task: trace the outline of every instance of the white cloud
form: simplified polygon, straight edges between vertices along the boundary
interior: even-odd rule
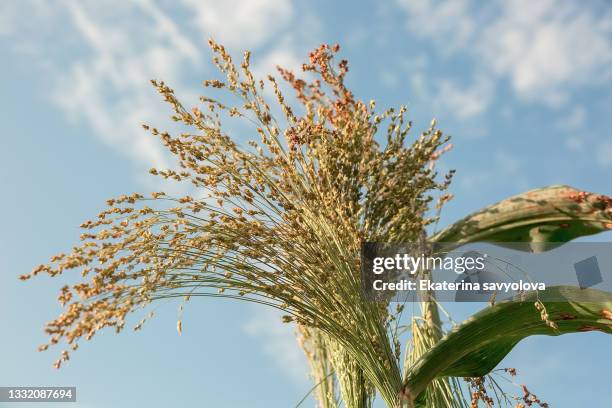
[[[270,73],[277,77],[277,67],[280,67],[291,70],[296,74],[300,74],[302,65],[304,58],[298,54],[292,42],[287,40],[280,43],[273,48],[264,55],[260,57],[255,56],[254,61],[253,72],[257,79],[265,79]]]
[[[471,58],[481,71],[492,79],[506,78],[517,96],[525,100],[540,102],[554,106],[562,105],[569,100],[573,88],[577,86],[597,84],[609,81],[611,77],[612,47],[609,40],[612,29],[612,14],[608,9],[600,10],[578,2],[545,0],[536,2],[525,0],[514,0],[483,4],[472,0],[413,1],[398,0],[398,4],[407,12],[409,29],[418,35],[433,40],[442,54],[453,54],[460,53]]]
[[[409,30],[422,36],[438,39],[444,43],[444,51],[449,52],[463,48],[472,37],[476,28],[476,21],[471,18],[470,7],[470,0],[441,1],[419,0],[397,0],[397,2],[408,14],[409,19],[407,25]]]
[[[295,326],[288,324],[281,323],[281,316],[280,312],[271,308],[266,308],[258,307],[254,309],[254,313],[244,327],[245,332],[249,335],[259,340],[263,346],[263,351],[282,369],[297,383],[302,384],[306,384],[308,377],[308,366],[304,354],[298,345],[295,334]]]
[[[142,0],[132,4],[117,4],[113,12],[105,14],[92,5],[73,2],[65,2],[72,24],[89,52],[73,60],[66,74],[60,76],[60,86],[55,95],[55,100],[67,113],[76,118],[87,121],[102,140],[146,166],[169,167],[166,153],[159,142],[140,128],[140,124],[165,122],[169,111],[162,103],[149,82],[150,78],[162,79],[172,85],[180,85],[183,65],[197,65],[200,61],[200,56],[195,45],[178,31],[176,26],[153,2]],[[133,19],[143,18],[142,24],[123,24],[113,21],[118,14],[124,17],[131,15]]]
[[[432,103],[437,115],[450,114],[457,118],[465,120],[474,118],[486,111],[491,103],[495,93],[494,81],[488,76],[477,74],[467,83],[451,77],[444,77],[438,78],[430,73],[430,67],[426,58],[420,58],[414,64],[402,63],[403,68],[408,76],[408,81],[411,93],[421,98],[425,98]],[[400,82],[400,77],[397,73],[382,71],[380,80],[389,87],[397,86]]]
[[[455,116],[461,119],[467,119],[478,115],[484,112],[489,105],[493,95],[494,87],[491,81],[483,77],[478,77],[473,84],[466,87],[460,87],[452,81],[448,79],[441,80],[436,84],[437,88],[436,97],[437,104],[441,106]]]
[[[483,31],[481,53],[491,64],[496,73],[510,78],[513,87],[519,96],[529,99],[538,100],[554,104],[565,102],[568,97],[567,85],[578,85],[598,83],[610,78],[609,64],[612,60],[612,49],[609,39],[612,32],[612,18],[610,14],[598,15],[597,11],[575,2],[549,0],[537,2],[523,0],[505,1],[501,16],[489,27]]]
[[[291,0],[225,0],[221,1],[209,0],[182,0],[184,5],[191,9],[193,16],[193,23],[200,32],[205,42],[212,36],[216,41],[231,47],[245,48],[260,45],[290,23],[294,10]]]
[[[138,167],[172,167],[172,162],[160,142],[142,130],[140,124],[147,123],[161,127],[172,123],[168,120],[170,111],[149,83],[149,79],[160,79],[172,86],[183,101],[196,103],[196,91],[191,91],[203,78],[196,78],[194,84],[186,84],[187,77],[208,62],[209,53],[205,39],[212,37],[230,46],[261,47],[269,42],[274,44],[271,49],[255,54],[256,69],[267,74],[274,64],[298,66],[294,44],[303,38],[273,37],[284,27],[288,27],[295,12],[291,0],[235,0],[222,2],[185,0],[172,6],[152,0],[137,0],[130,2],[63,1],[52,7],[39,0],[27,0],[22,2],[8,2],[0,7],[0,22],[7,22],[0,30],[0,38],[7,37],[18,53],[26,57],[46,75],[51,86],[43,92],[74,121],[87,124],[95,136],[122,154],[134,160]],[[198,35],[196,40],[192,39],[193,32],[173,19],[186,11]],[[317,19],[308,14],[309,24],[317,25]],[[23,19],[25,24],[13,24]]]

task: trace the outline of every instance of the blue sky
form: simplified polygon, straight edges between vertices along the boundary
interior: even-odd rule
[[[363,99],[377,99],[379,107],[405,104],[417,130],[426,128],[434,116],[456,146],[443,160],[443,168],[458,169],[452,191],[456,196],[443,213],[442,225],[485,205],[527,189],[560,183],[611,195],[612,153],[612,10],[607,1],[399,1],[303,2],[284,0],[80,1],[8,0],[0,5],[1,96],[0,175],[2,216],[0,220],[0,339],[0,385],[78,385],[79,401],[74,407],[293,407],[309,388],[304,363],[288,325],[283,327],[273,313],[255,306],[215,300],[193,303],[185,310],[183,336],[176,334],[177,304],[163,304],[143,331],[115,336],[109,333],[82,347],[60,372],[51,368],[55,352],[35,353],[36,346],[44,341],[42,326],[60,311],[55,300],[61,282],[41,279],[24,284],[15,277],[77,242],[79,224],[102,208],[106,199],[126,192],[160,190],[159,181],[148,176],[147,168],[172,166],[172,159],[138,126],[144,122],[169,127],[168,111],[147,81],[152,78],[164,79],[185,101],[194,101],[202,90],[200,81],[215,75],[205,41],[212,36],[239,56],[244,48],[252,50],[256,73],[263,75],[278,65],[297,68],[308,50],[323,42],[342,44],[342,55],[350,60],[349,84]],[[520,344],[502,364],[523,372],[521,379],[555,407],[612,405],[609,389],[610,340],[599,333],[555,339],[534,337]],[[470,307],[453,307],[456,320],[467,315]],[[597,238],[610,240],[610,233]]]

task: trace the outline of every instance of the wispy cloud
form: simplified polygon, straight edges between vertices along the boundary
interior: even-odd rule
[[[569,1],[546,1],[534,2],[522,0],[516,0],[503,3],[502,13],[489,28],[483,30],[480,54],[488,61],[495,72],[509,78],[516,93],[521,97],[553,104],[560,104],[566,102],[570,96],[573,86],[597,84],[610,80],[611,71],[609,65],[612,60],[612,47],[609,40],[612,33],[612,17],[607,8],[600,14],[596,8],[585,8],[580,3]]]
[[[435,50],[443,56],[460,55],[468,58],[484,82],[492,83],[500,79],[507,81],[517,97],[525,101],[541,103],[555,107],[564,105],[570,100],[575,87],[608,83],[612,77],[612,46],[609,39],[612,32],[612,13],[607,7],[585,7],[580,3],[563,0],[559,1],[547,0],[535,2],[524,0],[516,0],[482,3],[471,0],[441,1],[417,0],[398,0],[398,4],[406,13],[407,19],[406,26],[415,35],[433,41],[436,45]],[[482,83],[475,83],[476,90]],[[447,89],[457,88],[453,85]]]
[[[183,0],[180,2],[191,11],[192,17],[191,22],[200,33],[204,42],[213,35],[215,40],[231,47],[256,47],[262,44],[291,23],[294,11],[294,7],[291,0],[259,0],[255,1],[241,0],[226,0],[222,1],[208,0]]]
[[[86,121],[99,138],[122,153],[134,159],[141,165],[164,167],[169,166],[166,155],[159,143],[138,126],[143,123],[154,123],[169,114],[157,99],[149,80],[153,78],[162,78],[171,84],[181,85],[181,68],[187,64],[196,65],[200,62],[200,56],[195,45],[181,34],[173,22],[150,1],[139,1],[135,3],[122,5],[120,12],[142,20],[144,28],[136,30],[112,22],[114,15],[110,13],[101,13],[93,7],[88,7],[76,2],[64,2],[75,33],[82,39],[86,51],[72,59],[64,74],[59,75],[57,88],[53,98],[64,111],[74,119]]]
[[[494,82],[486,78],[479,77],[469,84],[463,87],[448,79],[443,79],[437,82],[436,87],[436,96],[435,103],[447,111],[451,112],[457,117],[461,119],[467,119],[481,114],[488,108],[494,91]]]
[[[297,66],[296,45],[300,40],[293,37],[280,41],[272,37],[279,31],[289,26],[294,15],[294,4],[288,0],[265,0],[261,1],[235,0],[225,2],[184,0],[169,7],[153,0],[115,1],[101,3],[93,1],[63,1],[54,9],[36,0],[28,0],[3,6],[2,11],[7,21],[0,34],[17,42],[16,51],[37,50],[27,58],[46,75],[53,86],[44,92],[73,122],[85,124],[92,130],[91,134],[133,161],[139,170],[150,167],[172,167],[172,162],[159,142],[141,130],[141,123],[167,124],[170,111],[159,99],[150,83],[149,79],[162,79],[175,88],[182,99],[195,104],[198,97],[193,90],[202,78],[193,73],[207,69],[209,54],[206,39],[213,37],[231,47],[258,49],[272,43],[258,55],[256,70],[266,73],[273,69],[271,61],[282,65]],[[28,25],[21,27],[7,22],[18,21],[28,8],[32,10]],[[188,14],[191,25],[179,24],[176,19],[182,13]],[[43,35],[33,29],[36,25],[46,27]],[[48,41],[50,34],[55,39],[51,46]]]

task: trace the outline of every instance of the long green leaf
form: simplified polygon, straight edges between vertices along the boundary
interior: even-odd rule
[[[564,299],[564,302],[543,302],[550,320],[558,327],[552,328],[543,320],[533,303],[537,300],[537,294],[533,293],[522,299],[505,301],[483,310],[470,318],[450,332],[410,368],[405,379],[402,395],[409,400],[413,399],[417,406],[422,402],[422,393],[430,382],[437,377],[451,376],[458,377],[476,377],[486,375],[502,360],[519,341],[531,335],[548,335],[553,336],[571,333],[597,330],[607,334],[612,334],[612,294],[592,289],[583,289],[565,286],[547,288],[546,298]]]
[[[537,252],[546,250],[581,236],[599,233],[612,227],[612,199],[604,195],[586,192],[567,186],[550,186],[523,193],[494,204],[464,218],[429,238],[430,242],[439,243],[446,243],[445,248],[449,249],[448,242],[452,247],[473,242],[489,242],[501,244],[507,243],[530,242],[532,250]],[[405,391],[424,397],[423,390],[432,379],[438,376],[481,376],[491,371],[523,337],[519,335],[508,336],[502,331],[493,341],[470,350],[457,361],[446,367],[442,373],[434,372],[429,380],[425,374],[418,375],[420,364],[428,367],[436,361],[425,364],[423,359],[432,357],[423,357],[417,366],[411,367],[410,376],[406,378],[412,385],[405,387]],[[529,314],[529,318],[540,318],[539,313],[532,313],[534,308],[529,302],[519,308],[524,312]],[[512,309],[516,304],[507,305],[503,303],[499,310]],[[545,324],[540,330],[550,330]],[[551,308],[557,307],[561,304],[553,304]],[[491,324],[497,324],[494,317]],[[436,356],[436,352],[432,351],[431,355]],[[572,291],[567,288],[563,291]],[[437,346],[433,350],[439,350]]]
[[[569,241],[580,236],[595,234],[612,228],[612,198],[603,195],[581,191],[568,186],[551,186],[529,191],[494,204],[464,218],[429,238],[433,242],[459,243],[480,242],[508,242],[557,243]]]

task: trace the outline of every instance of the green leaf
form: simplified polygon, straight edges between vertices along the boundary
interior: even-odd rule
[[[548,335],[553,336],[576,332],[599,331],[612,335],[612,294],[593,289],[583,289],[566,286],[547,288],[544,298],[562,299],[562,302],[543,302],[550,324],[542,318],[535,305],[538,298],[536,293],[526,295],[523,299],[505,301],[481,311],[470,318],[450,332],[411,367],[406,375],[402,395],[408,399],[413,399],[417,404],[422,403],[422,394],[429,383],[437,377],[451,376],[456,377],[478,377],[489,373],[510,351],[520,340],[533,335]]]
[[[551,248],[545,243],[559,243],[569,241],[580,236],[595,234],[612,228],[612,198],[604,195],[585,192],[566,186],[551,186],[529,191],[494,204],[466,217],[431,237],[432,242],[442,243],[497,242],[503,243],[528,242],[544,244],[539,247],[543,250]]]

